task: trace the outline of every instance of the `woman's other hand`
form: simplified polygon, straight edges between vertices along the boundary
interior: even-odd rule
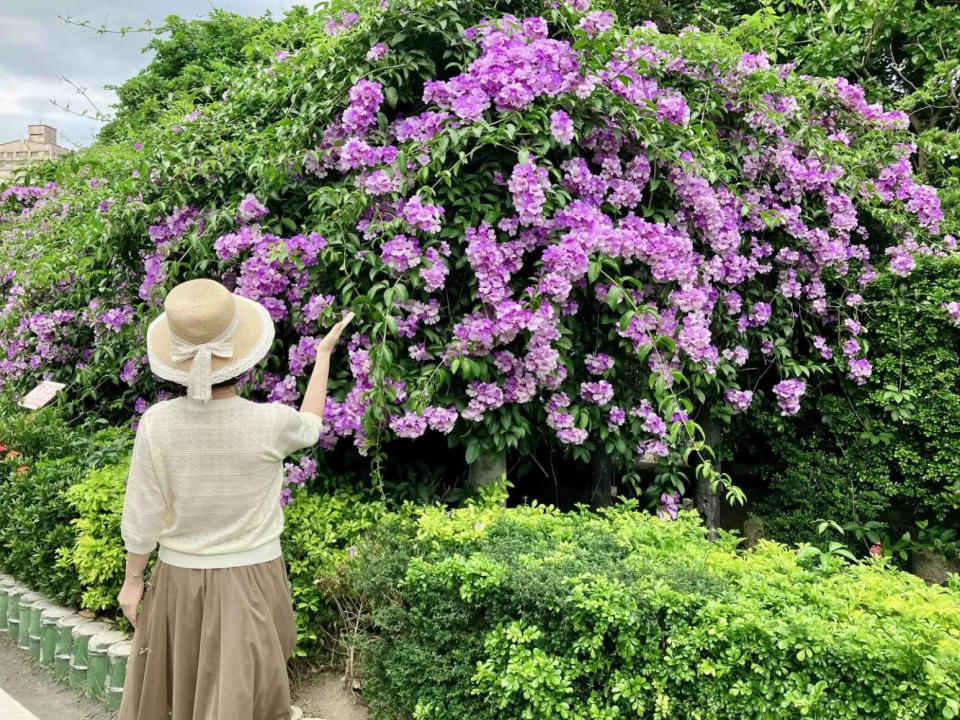
[[[120,607],[128,621],[129,621],[135,630],[137,626],[137,611],[144,592],[144,582],[143,578],[132,578],[128,577],[125,580],[117,598]]]
[[[321,341],[316,348],[318,353],[331,353],[346,326],[351,322],[355,315],[352,311],[345,314],[343,319],[334,326]]]

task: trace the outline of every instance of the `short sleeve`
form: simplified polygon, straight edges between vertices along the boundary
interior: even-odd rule
[[[126,550],[133,553],[149,553],[157,546],[159,535],[163,528],[166,512],[165,500],[161,489],[150,446],[147,413],[141,417],[137,428],[126,487],[121,522],[121,533]]]
[[[277,416],[275,420],[272,449],[281,460],[296,451],[317,444],[323,423],[322,417],[312,412],[299,411],[287,405],[280,403],[275,403]]]

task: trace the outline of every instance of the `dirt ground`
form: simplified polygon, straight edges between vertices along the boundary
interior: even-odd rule
[[[351,691],[345,688],[341,677],[337,674],[325,671],[309,671],[298,668],[291,680],[291,692],[294,704],[303,709],[305,718],[315,718],[325,720],[367,720],[368,714],[365,707],[357,701]]]
[[[104,703],[85,698],[79,690],[72,689],[55,681],[51,673],[30,660],[28,655],[6,639],[6,635],[0,635],[0,688],[40,720],[109,720],[115,716],[106,710]]]

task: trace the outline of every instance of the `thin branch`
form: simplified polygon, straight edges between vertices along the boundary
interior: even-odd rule
[[[55,99],[50,99],[51,104],[68,113],[89,119],[94,119],[104,123],[109,122],[109,119],[95,116],[91,114],[86,110],[79,112],[72,109],[67,105],[60,105]]]
[[[890,15],[899,3],[898,0],[893,0],[888,8],[874,23],[871,29],[863,56],[861,68],[865,70],[872,47],[880,30]]]
[[[78,21],[69,16],[64,17],[58,14],[57,17],[65,23],[93,31],[100,35],[105,34],[118,34],[122,36],[132,32],[139,33],[147,32],[152,33],[160,33],[167,30],[167,26],[163,25],[158,27],[153,27],[149,18],[145,22],[145,27],[135,28],[131,26],[123,26],[118,29],[111,29],[102,24],[98,27],[92,26],[90,20]]]
[[[60,74],[60,79],[66,82],[75,88],[76,94],[80,94],[91,106],[97,114],[102,116],[103,114],[87,93],[87,89],[78,85],[65,76]]]

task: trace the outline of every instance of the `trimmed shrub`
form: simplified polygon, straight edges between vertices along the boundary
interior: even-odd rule
[[[52,599],[70,604],[78,604],[82,591],[78,578],[71,570],[57,566],[57,549],[74,541],[74,532],[71,522],[75,515],[63,500],[63,491],[82,478],[85,468],[78,458],[70,456],[64,458],[41,460],[32,463],[24,474],[17,474],[16,470],[10,469],[5,480],[0,480],[0,570],[11,574]]]
[[[347,550],[365,532],[374,526],[385,512],[385,505],[365,492],[347,490],[334,493],[321,493],[299,490],[294,492],[294,502],[286,508],[285,530],[281,540],[288,567],[297,620],[298,638],[295,656],[318,656],[325,650],[333,650],[342,612],[324,579],[334,575],[342,559],[348,556]]]
[[[877,563],[849,564],[835,556],[812,556],[769,541],[741,555],[736,538],[722,532],[719,543],[709,543],[696,515],[682,511],[675,523],[637,512],[631,501],[614,508],[563,514],[541,505],[512,508],[470,506],[448,513],[439,507],[392,515],[377,526],[344,571],[354,597],[372,605],[362,665],[366,696],[378,718],[453,719],[645,718],[758,719],[817,717],[836,719],[955,717],[960,707],[960,591],[927,586],[917,578]]]
[[[89,471],[83,479],[66,491],[64,499],[78,516],[72,521],[76,531],[75,542],[61,549],[58,565],[75,572],[84,589],[82,598],[83,606],[94,611],[117,610],[116,599],[124,580],[126,552],[122,540],[120,526],[126,481],[129,473],[129,458],[125,462]]]

